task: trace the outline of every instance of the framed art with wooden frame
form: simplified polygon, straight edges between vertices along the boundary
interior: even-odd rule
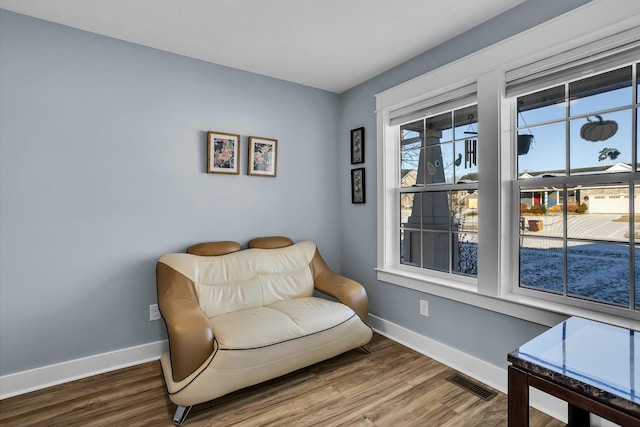
[[[209,131],[208,136],[207,161],[207,173],[235,174],[239,174],[240,170],[239,164],[240,144],[241,141],[240,136],[241,135],[221,132]]]
[[[277,170],[277,146],[278,140],[269,138],[250,136],[249,139],[248,162],[248,175],[275,177]]]
[[[364,126],[359,128],[353,129],[351,131],[351,164],[355,164],[364,163]]]
[[[361,203],[365,203],[365,168],[351,169],[351,193],[352,203],[356,204]]]

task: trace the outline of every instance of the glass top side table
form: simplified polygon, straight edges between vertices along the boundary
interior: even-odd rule
[[[617,327],[576,317],[571,317],[508,354],[508,360],[511,364],[508,369],[508,426],[529,426],[529,385],[569,402],[569,426],[589,426],[589,412],[593,413],[621,425],[640,426],[640,398],[638,390],[640,386],[640,331]]]

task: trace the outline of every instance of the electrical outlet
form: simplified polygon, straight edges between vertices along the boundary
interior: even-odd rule
[[[151,304],[149,307],[149,321],[153,321],[160,320],[161,316],[158,305],[156,304]]]
[[[420,314],[426,317],[430,316],[429,315],[429,310],[428,301],[424,300],[420,300]]]

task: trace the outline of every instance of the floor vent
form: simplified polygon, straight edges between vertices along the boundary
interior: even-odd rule
[[[486,388],[481,385],[466,378],[458,374],[451,375],[447,380],[459,386],[469,392],[486,401],[490,400],[498,394]]]

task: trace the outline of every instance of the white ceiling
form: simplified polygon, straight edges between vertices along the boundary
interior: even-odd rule
[[[173,53],[335,92],[341,93],[519,4],[525,0],[0,0],[0,8]]]

